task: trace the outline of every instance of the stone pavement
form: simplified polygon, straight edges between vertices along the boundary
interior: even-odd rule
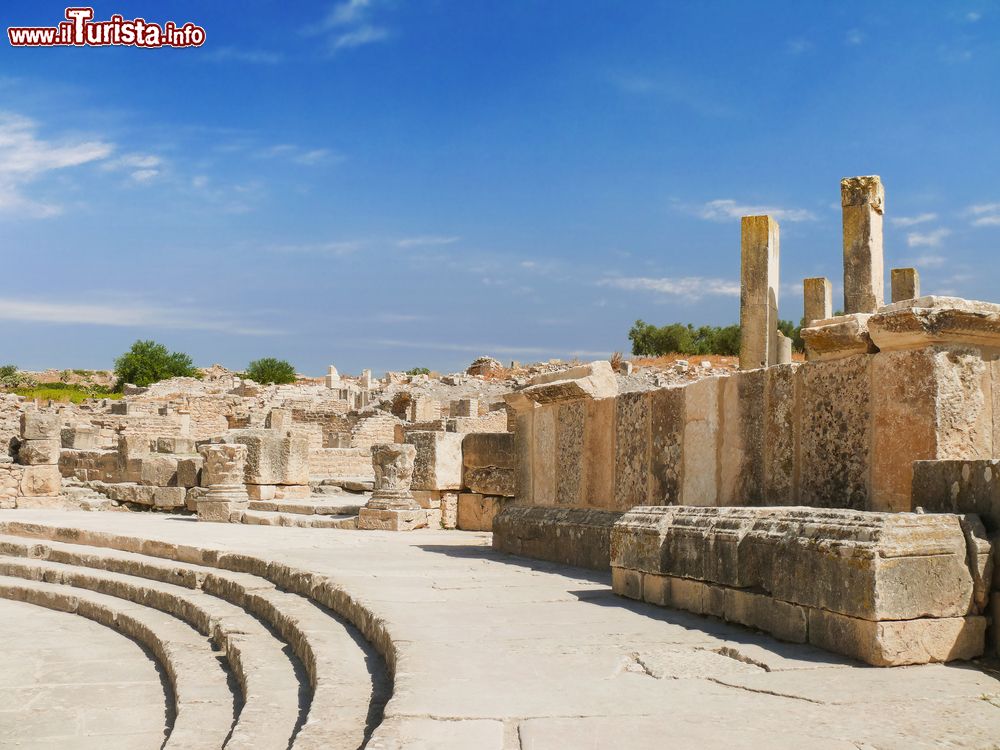
[[[608,575],[497,554],[489,548],[489,534],[421,530],[407,533],[287,528],[198,523],[186,518],[141,514],[92,514],[56,511],[8,511],[0,518],[118,533],[163,541],[245,552],[321,574],[353,596],[361,611],[382,621],[396,651],[395,690],[368,748],[523,750],[567,748],[863,748],[1000,747],[1000,680],[997,673],[966,664],[881,669],[866,667],[806,646],[795,646],[719,621],[625,600],[612,594]],[[33,610],[30,622],[56,614]],[[149,701],[162,711],[162,694]],[[133,721],[131,709],[118,712]]]
[[[84,750],[155,750],[163,744],[167,724],[168,698],[155,661],[132,640],[85,618],[14,601],[0,600],[0,713],[0,748],[47,750],[69,748]]]

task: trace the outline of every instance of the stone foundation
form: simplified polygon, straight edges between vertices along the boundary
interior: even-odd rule
[[[622,514],[617,512],[585,509],[546,508],[508,505],[493,520],[493,548],[502,552],[599,570],[607,570],[610,563],[609,554],[612,528]]]

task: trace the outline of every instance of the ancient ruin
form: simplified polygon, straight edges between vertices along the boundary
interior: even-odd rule
[[[173,747],[511,748],[510,736],[577,737],[560,716],[595,716],[596,736],[615,737],[620,721],[593,708],[586,690],[598,691],[600,705],[651,700],[663,692],[630,681],[664,675],[697,680],[707,706],[720,684],[747,688],[735,704],[753,714],[793,710],[806,726],[831,708],[790,677],[820,666],[876,706],[907,680],[947,683],[964,702],[942,704],[941,737],[1000,737],[994,664],[1000,648],[1000,304],[921,294],[917,268],[891,269],[891,302],[885,304],[882,229],[886,192],[878,176],[842,180],[844,312],[834,316],[832,281],[813,277],[803,282],[805,361],[793,361],[791,340],[779,331],[779,226],[771,216],[746,216],[741,223],[740,366],[646,368],[605,360],[506,367],[487,356],[449,375],[328,371],[324,378],[266,387],[220,368],[125,391],[123,399],[48,404],[5,395],[0,403],[0,597],[19,603],[27,621],[42,607],[119,632],[148,650],[164,673],[173,719],[150,729]],[[605,690],[587,658],[554,676],[552,691],[520,690],[521,670],[550,670],[551,647],[601,655],[625,681]],[[883,737],[874,718],[839,718],[859,737]],[[863,669],[935,664],[919,672]],[[596,640],[571,630],[569,622],[595,629]],[[953,661],[971,662],[975,668],[941,672]],[[889,745],[906,746],[907,730],[898,729]],[[692,645],[655,651],[673,637]],[[504,696],[479,687],[492,678]]]

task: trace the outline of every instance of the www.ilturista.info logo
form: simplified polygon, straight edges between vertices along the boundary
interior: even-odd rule
[[[150,48],[169,47],[199,47],[205,42],[206,34],[205,29],[190,22],[179,25],[170,21],[161,24],[149,22],[141,18],[128,20],[118,14],[112,15],[108,21],[95,22],[93,7],[68,7],[65,11],[65,20],[55,26],[43,27],[8,27],[7,31],[10,43],[14,47],[59,46],[130,46]]]

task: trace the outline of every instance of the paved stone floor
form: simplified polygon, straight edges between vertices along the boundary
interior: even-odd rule
[[[163,744],[167,717],[167,697],[155,661],[135,642],[88,619],[24,603],[0,600],[0,748],[126,750],[155,750]]]
[[[796,646],[711,619],[623,600],[611,593],[607,575],[493,553],[488,534],[435,531],[393,533],[212,524],[153,514],[7,511],[1,517],[113,531],[167,541],[238,550],[275,559],[327,575],[385,623],[399,655],[394,695],[386,708],[386,722],[397,724],[406,748],[416,750],[447,747],[506,750],[639,748],[1000,748],[1000,676],[986,668],[958,664],[886,669],[866,667],[806,646]],[[162,712],[162,693],[148,698]]]

